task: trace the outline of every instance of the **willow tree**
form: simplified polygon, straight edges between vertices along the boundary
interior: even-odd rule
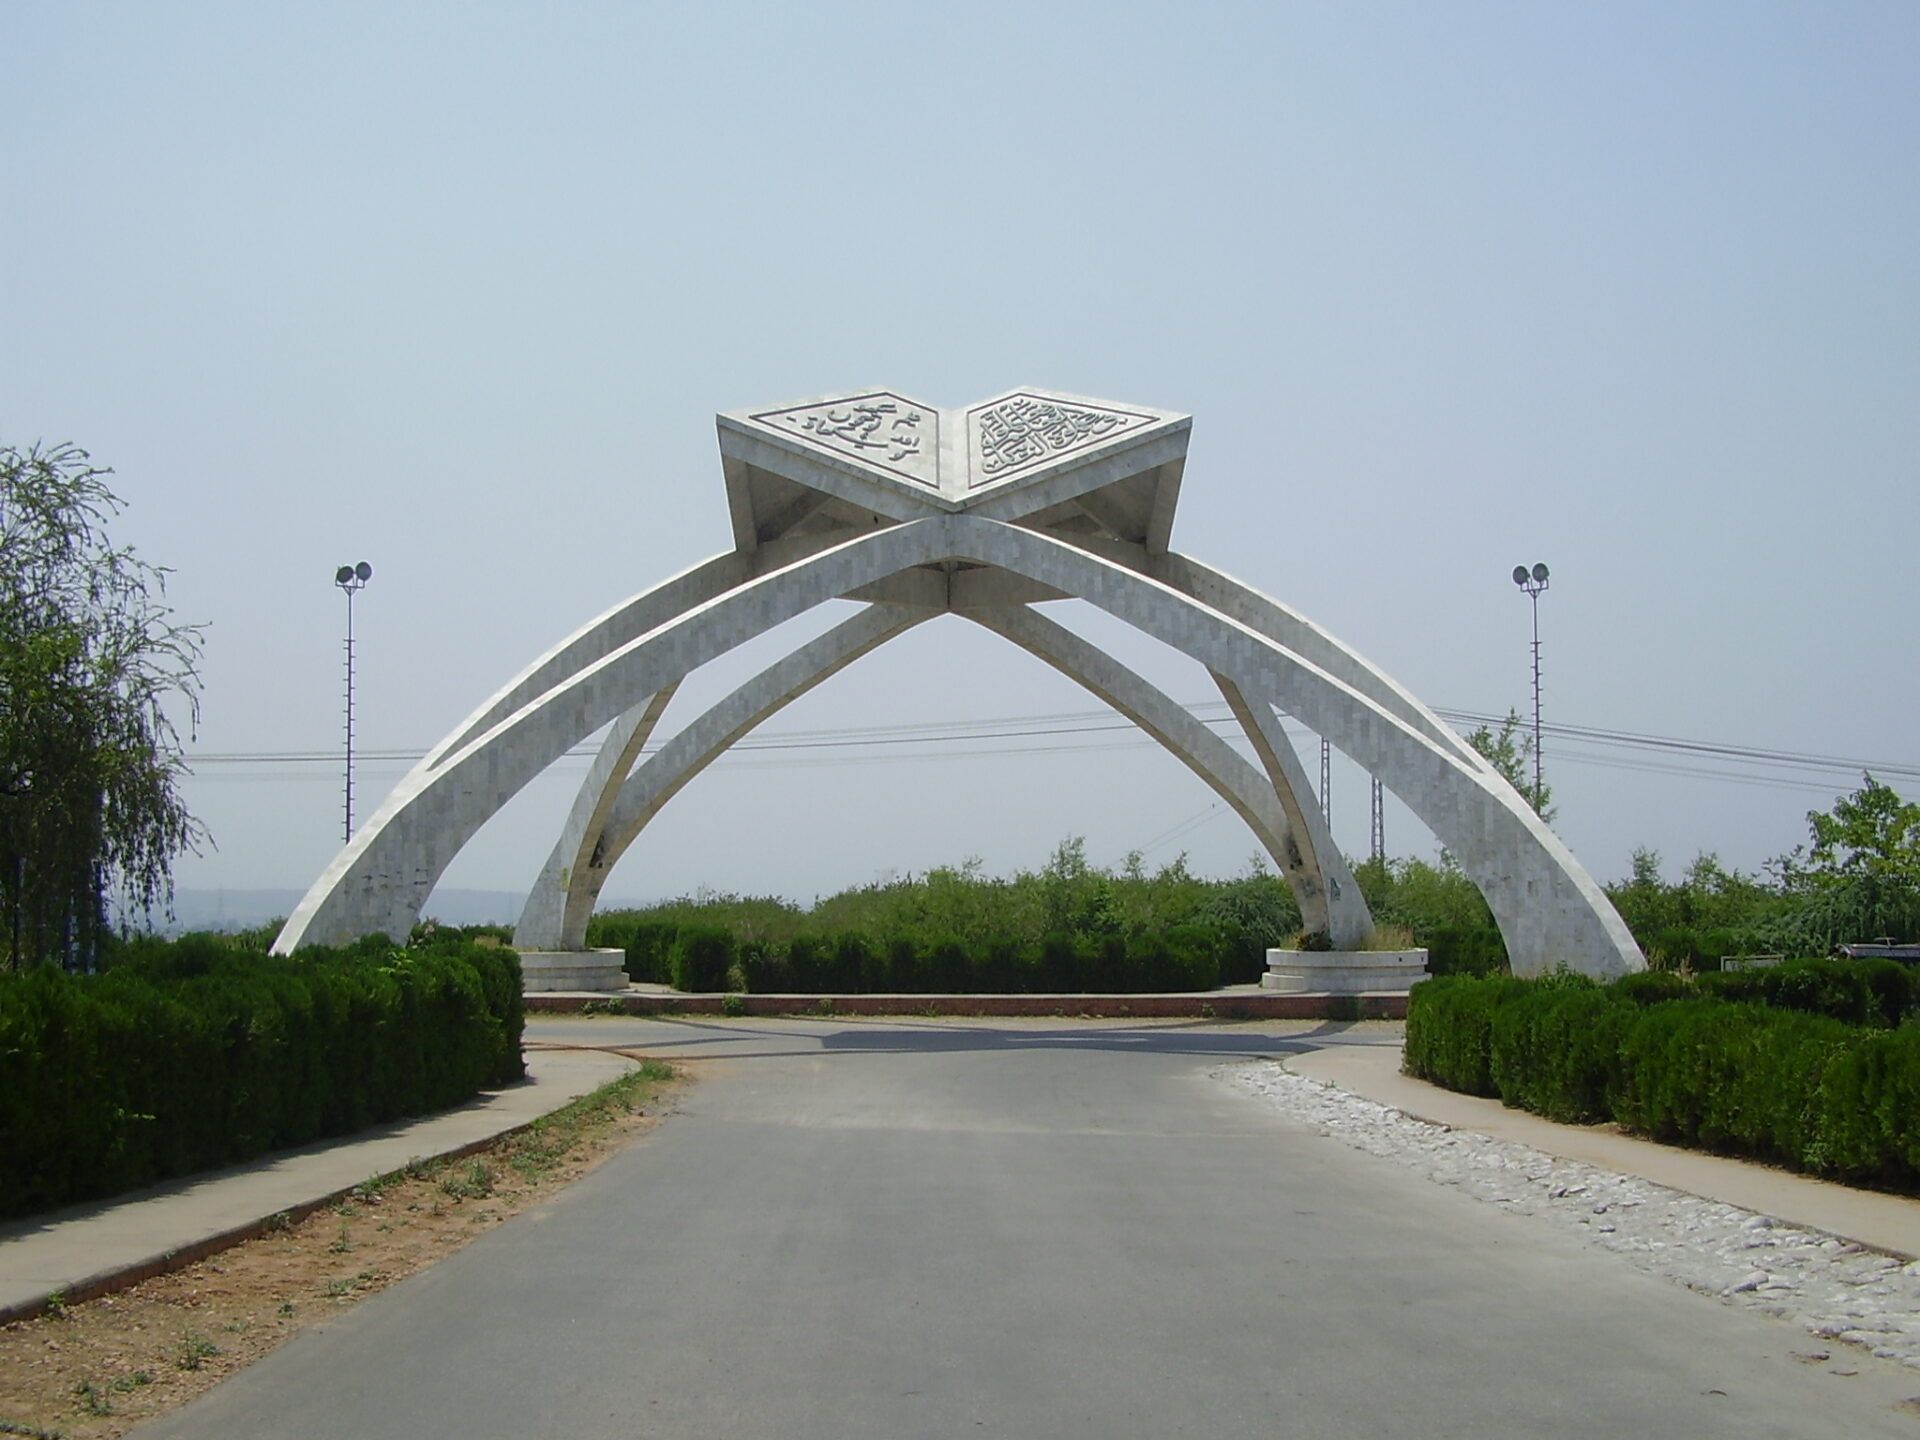
[[[86,451],[71,445],[20,449],[0,443],[0,943],[11,966],[45,960],[90,967],[115,898],[146,913],[171,900],[171,863],[203,834],[178,793],[183,766],[169,702],[197,721],[200,626],[177,624],[164,600],[166,571],[109,542],[105,525],[122,507]]]

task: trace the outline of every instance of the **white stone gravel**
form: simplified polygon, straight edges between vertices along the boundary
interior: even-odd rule
[[[1256,1095],[1311,1128],[1369,1153],[1398,1161],[1486,1202],[1563,1227],[1594,1246],[1619,1254],[1645,1271],[1798,1325],[1818,1340],[1859,1346],[1880,1357],[1920,1368],[1920,1267],[1780,1220],[1495,1138],[1435,1124],[1290,1071],[1277,1061],[1260,1060],[1219,1067],[1211,1076]]]

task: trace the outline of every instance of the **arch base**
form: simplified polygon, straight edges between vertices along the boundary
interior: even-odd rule
[[[544,951],[524,950],[519,952],[523,980],[522,991],[527,994],[563,992],[615,993],[627,989],[628,978],[624,968],[625,953],[617,948],[567,951]]]
[[[1262,989],[1290,994],[1356,995],[1366,993],[1407,994],[1416,983],[1428,977],[1426,949],[1371,952],[1268,949],[1267,953],[1268,972],[1261,980]]]

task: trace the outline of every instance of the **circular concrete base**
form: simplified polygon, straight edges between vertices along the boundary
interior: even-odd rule
[[[1350,952],[1271,949],[1267,952],[1268,972],[1260,982],[1265,989],[1298,994],[1356,994],[1368,992],[1404,993],[1427,974],[1427,950]]]
[[[617,992],[627,988],[628,978],[624,970],[624,952],[616,948],[578,951],[520,951],[520,959],[523,976],[523,993],[532,994],[566,991]]]

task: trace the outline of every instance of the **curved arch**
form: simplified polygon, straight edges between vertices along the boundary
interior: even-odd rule
[[[568,873],[555,874],[551,858],[541,880],[548,893],[531,892],[514,935],[516,947],[535,950],[582,949],[593,908],[612,869],[655,816],[682,788],[760,723],[881,644],[940,612],[873,603],[832,629],[801,646],[736,689],[679,732],[599,804],[597,825],[583,830],[575,846],[586,854]],[[555,859],[568,842],[564,834]]]
[[[632,707],[634,697],[658,691],[718,656],[833,597],[907,569],[945,559],[947,516],[935,516],[862,534],[753,577],[595,656],[598,643],[580,648],[592,658],[462,743],[442,745],[413,768],[317,879],[275,940],[276,953],[288,953],[302,944],[341,944],[373,932],[403,938],[447,865],[488,817],[569,748]],[[551,679],[558,662],[548,659],[530,667],[515,696]],[[609,613],[645,613],[648,601],[685,577],[678,577]],[[595,635],[610,644],[620,631],[608,626]]]
[[[1358,947],[1372,927],[1372,918],[1361,893],[1328,834],[1317,806],[1300,806],[1286,776],[1271,769],[1266,777],[1184,708],[1133,671],[1078,635],[1025,605],[961,611],[969,619],[1006,638],[1069,677],[1139,726],[1212,788],[1250,828],[1293,889],[1306,929],[1326,931],[1337,949]],[[1278,743],[1292,750],[1282,735]]]
[[[515,931],[515,945],[524,950],[582,949],[585,941],[569,946],[558,943],[566,901],[575,877],[599,860],[597,838],[615,798],[654,731],[677,686],[670,686],[643,699],[614,722],[580,787],[554,847],[529,892]]]
[[[1451,849],[1487,900],[1504,937],[1515,973],[1536,973],[1560,962],[1593,975],[1613,975],[1645,967],[1637,944],[1592,878],[1522,799],[1483,763],[1471,764],[1406,718],[1283,644],[1168,584],[1033,530],[961,515],[951,521],[957,557],[995,565],[1080,597],[1232,679],[1253,698],[1297,717],[1379,778]],[[1389,682],[1372,666],[1327,637],[1350,665]]]
[[[530,894],[513,942],[526,950],[581,949],[595,903],[611,871],[650,822],[687,783],[770,716],[855,660],[938,612],[903,613],[896,607],[875,605],[777,661],[695,719],[623,782],[611,804],[593,775],[582,789],[575,813],[586,807],[599,818],[595,828],[580,831],[571,823],[540,878],[546,894]],[[1290,812],[1259,772],[1189,712],[1087,641],[1022,605],[959,612],[1028,650],[1137,723],[1227,801],[1250,827],[1294,889],[1307,927],[1328,930],[1338,946],[1356,944],[1372,926],[1371,916],[1344,865],[1323,886],[1289,825]],[[1338,853],[1322,838],[1310,853]],[[563,852],[574,867],[569,875],[559,871]]]
[[[1527,973],[1559,960],[1591,973],[1612,974],[1644,965],[1632,938],[1590,877],[1509,786],[1419,724],[1422,714],[1409,717],[1254,627],[1169,584],[1032,529],[951,513],[867,532],[703,600],[584,664],[478,734],[436,751],[437,762],[416,767],[314,886],[276,942],[278,951],[309,941],[342,940],[373,930],[404,934],[446,864],[486,818],[560,753],[631,706],[633,698],[676,682],[696,667],[825,600],[912,568],[956,559],[997,566],[1063,593],[1078,595],[1225,676],[1255,701],[1295,715],[1383,780],[1459,858],[1490,904],[1517,970]],[[1325,636],[1321,656],[1368,680],[1368,690],[1404,695],[1368,663]],[[514,698],[557,674],[558,660],[523,681]]]
[[[1181,553],[1170,551],[1145,572],[1214,610],[1272,640],[1336,678],[1467,765],[1493,774],[1486,760],[1441,719],[1389,675],[1309,619],[1262,592],[1229,575]]]

